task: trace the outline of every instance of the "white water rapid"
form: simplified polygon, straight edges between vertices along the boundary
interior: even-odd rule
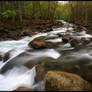
[[[54,30],[54,31],[46,33],[39,33],[31,37],[24,37],[24,38],[19,40],[15,40],[1,41],[0,44],[0,55],[3,56],[5,55],[5,53],[10,51],[10,57],[6,62],[0,61],[0,69],[1,69],[7,65],[9,61],[10,62],[15,62],[15,64],[10,63],[8,64],[13,65],[13,67],[5,72],[3,75],[1,72],[0,77],[0,91],[12,91],[20,87],[34,88],[35,79],[34,79],[36,75],[36,66],[35,66],[31,69],[28,68],[23,65],[25,63],[25,59],[29,59],[30,56],[31,59],[31,60],[43,57],[49,57],[54,59],[58,59],[61,55],[62,56],[56,49],[45,49],[40,51],[28,52],[27,50],[33,49],[28,47],[28,43],[34,39],[35,38],[41,36],[53,36],[59,33],[65,34],[63,33],[68,33],[67,30],[71,30],[70,34],[74,34],[72,33],[73,31],[73,27],[72,27],[73,25],[68,23],[64,21],[60,21],[64,23],[64,27],[59,28],[55,29]],[[29,55],[29,57],[24,56],[24,58],[20,58],[16,61],[13,60],[14,58],[24,52]],[[92,36],[87,34],[83,31],[82,34],[82,36],[79,36],[79,38],[83,37],[88,38],[92,38]],[[68,44],[65,44],[62,48],[63,50],[67,48],[72,49],[70,46],[69,42]],[[50,40],[47,41],[54,42],[62,42],[62,39],[58,39],[60,38],[56,39]],[[70,26],[68,27],[65,26]]]

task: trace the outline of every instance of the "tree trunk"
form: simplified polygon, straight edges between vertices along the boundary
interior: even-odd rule
[[[18,5],[19,11],[19,17],[21,23],[23,19],[22,12],[22,6],[21,1],[18,1]]]

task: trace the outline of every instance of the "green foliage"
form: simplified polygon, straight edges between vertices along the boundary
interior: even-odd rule
[[[1,3],[0,4],[0,16],[3,20],[7,18],[11,18],[11,19],[13,18],[14,19],[13,17],[15,17],[15,19],[20,19],[22,18],[23,19],[27,18],[32,19],[30,18],[41,19],[39,18],[44,19],[48,19],[46,20],[51,19],[51,20],[53,19],[57,19],[61,20],[62,19],[74,22],[79,22],[80,20],[80,23],[84,21],[86,22],[84,23],[91,22],[92,22],[92,2],[90,1],[91,2],[82,1],[76,2],[78,1],[68,1],[68,3],[63,4],[63,3],[56,1],[34,1],[36,2],[32,1],[20,1],[22,2],[14,1],[15,2],[11,1],[13,2],[7,1],[7,2],[5,1]],[[88,7],[85,6],[89,5],[88,6]]]
[[[32,15],[31,11],[32,9],[32,3],[29,2],[24,6],[25,10],[25,17],[26,17],[30,18]]]
[[[10,18],[16,15],[16,12],[12,10],[6,10],[5,12],[1,13],[2,17],[5,18]]]

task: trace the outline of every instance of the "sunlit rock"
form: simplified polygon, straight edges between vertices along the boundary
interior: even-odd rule
[[[31,47],[35,49],[39,49],[48,48],[54,48],[60,46],[60,43],[62,46],[62,42],[55,42],[54,44],[54,41],[50,41],[50,38],[48,41],[46,37],[42,36],[40,37],[38,37],[36,38],[28,44],[30,48]],[[61,41],[60,38],[59,40]]]
[[[35,38],[33,41],[45,40],[46,38],[46,36],[42,36]]]
[[[46,74],[45,79],[46,82],[45,85],[47,91],[91,91],[92,90],[92,86],[86,81],[79,76],[75,74],[63,72],[57,71],[50,71]]]

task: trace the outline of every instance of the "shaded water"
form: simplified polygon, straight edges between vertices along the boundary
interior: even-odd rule
[[[48,57],[52,58],[54,62],[50,62],[44,66],[47,70],[57,70],[71,72],[76,73],[84,77],[83,73],[88,72],[92,70],[87,66],[90,66],[92,63],[91,64],[92,58],[92,52],[91,44],[89,44],[80,49],[76,49],[72,47],[71,47],[70,43],[65,44],[62,46],[58,48],[38,50],[33,50],[33,49],[28,47],[28,43],[34,39],[35,38],[41,36],[46,36],[50,37],[57,36],[58,33],[64,34],[68,33],[71,35],[75,34],[74,33],[73,26],[75,25],[65,22],[66,21],[61,21],[64,25],[64,26],[60,28],[54,29],[54,31],[46,33],[38,33],[38,34],[31,37],[25,37],[22,39],[17,41],[13,40],[9,41],[4,41],[0,42],[0,55],[4,56],[8,51],[10,53],[10,57],[6,62],[0,61],[0,91],[10,91],[14,90],[19,87],[25,87],[32,88],[36,90],[45,90],[44,87],[44,82],[43,80],[41,81],[37,84],[35,83],[36,69],[37,66],[35,66],[31,69],[30,69],[23,65],[25,64],[25,63],[32,60],[36,61],[42,58],[44,58]],[[88,34],[87,35],[84,29],[82,32],[77,32],[81,35],[77,36],[73,36],[76,38],[77,37],[78,39],[85,38],[89,40],[89,38],[92,38],[92,36]],[[48,40],[46,41],[55,42],[62,42],[62,40],[61,38],[57,38],[57,39]],[[70,32],[67,32],[67,30],[70,30]],[[77,68],[74,66],[77,65]],[[71,67],[72,65],[72,69]]]

